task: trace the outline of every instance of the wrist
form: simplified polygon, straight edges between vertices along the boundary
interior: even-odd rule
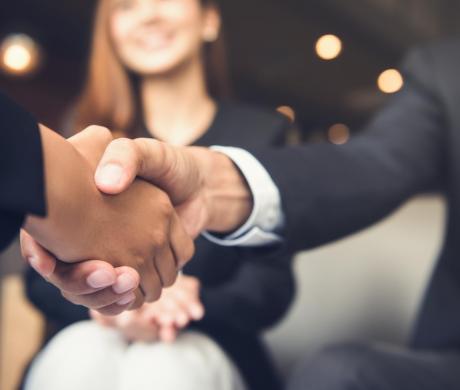
[[[253,198],[248,184],[237,167],[229,157],[219,152],[214,151],[210,151],[210,172],[204,177],[204,187],[208,206],[209,218],[206,228],[207,230],[221,233],[230,232],[238,229],[249,217],[252,211],[253,205]]]

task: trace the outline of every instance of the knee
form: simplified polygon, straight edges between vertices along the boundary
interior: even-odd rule
[[[162,370],[158,367],[162,367],[166,370],[170,367],[180,368],[183,371],[199,372],[205,370],[209,372],[216,360],[222,361],[222,357],[223,353],[217,345],[208,337],[198,333],[184,333],[173,343],[133,344],[127,353],[127,358],[138,361],[141,359],[144,361],[155,361],[157,370]],[[142,359],[145,355],[148,359]]]
[[[86,321],[69,326],[55,336],[37,356],[33,363],[26,379],[26,389],[57,389],[64,388],[69,389],[82,388],[91,389],[87,386],[79,386],[80,381],[84,376],[94,377],[99,375],[98,370],[103,374],[114,368],[118,357],[117,348],[121,349],[120,343],[114,341],[115,335],[108,330],[98,326],[94,322]],[[69,384],[69,378],[75,379]]]
[[[371,348],[366,346],[352,345],[354,346],[336,346],[327,348],[302,361],[295,369],[290,379],[288,389],[291,390],[355,390],[371,388],[376,379],[376,375]]]
[[[232,364],[223,351],[209,337],[196,333],[184,333],[174,343],[136,344],[131,346],[125,356],[122,383],[132,383],[134,377],[137,382],[135,388],[139,389],[154,388],[178,388],[186,390],[219,389],[231,388],[226,383],[231,383],[235,374]],[[149,372],[149,379],[142,373]],[[178,377],[177,372],[182,373]]]

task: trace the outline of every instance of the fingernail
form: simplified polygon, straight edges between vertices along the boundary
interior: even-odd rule
[[[115,279],[113,275],[105,270],[97,270],[88,276],[87,281],[87,283],[90,287],[95,288],[102,288],[107,287],[111,285],[115,282]]]
[[[180,326],[181,327],[185,326],[189,320],[189,318],[184,314],[178,314],[176,318],[176,324]]]
[[[123,170],[121,166],[117,164],[112,163],[99,168],[96,173],[96,181],[99,185],[112,186],[117,186],[120,182],[122,178],[123,174]]]
[[[117,279],[114,285],[113,286],[113,291],[118,294],[122,294],[134,289],[137,287],[137,281],[129,274],[121,274]]]
[[[129,293],[129,294],[122,298],[118,301],[117,300],[117,305],[122,306],[126,305],[134,301],[135,299],[136,298],[134,293]]]

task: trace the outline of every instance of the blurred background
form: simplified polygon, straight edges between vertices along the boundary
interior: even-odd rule
[[[322,141],[340,144],[348,141],[404,82],[397,70],[404,53],[411,47],[456,34],[459,30],[460,1],[452,0],[249,0],[221,0],[228,47],[231,75],[237,98],[279,110],[297,121],[298,131],[291,133],[291,142]],[[287,371],[300,352],[314,349],[326,342],[356,338],[404,342],[439,245],[443,224],[443,201],[434,196],[415,200],[382,224],[365,233],[326,248],[302,255],[303,261],[295,263],[299,286],[299,297],[285,322],[267,336],[281,370]],[[34,113],[41,122],[58,130],[66,113],[79,91],[85,72],[94,0],[16,0],[0,2],[0,88]],[[24,364],[39,342],[42,322],[21,297],[17,249],[13,247],[0,261],[2,282],[1,377],[0,388],[4,390],[13,389]]]

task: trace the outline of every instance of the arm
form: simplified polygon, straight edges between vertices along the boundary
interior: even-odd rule
[[[431,84],[435,78],[432,72],[430,53],[422,51],[411,55],[405,65],[405,86],[376,117],[364,133],[344,146],[324,145],[310,145],[296,148],[256,150],[252,152],[267,169],[280,190],[286,220],[284,235],[290,250],[308,249],[332,241],[366,227],[382,218],[411,196],[420,192],[443,187],[445,180],[443,176],[445,130],[446,124],[436,90]],[[187,148],[179,149],[155,142],[144,144],[137,154],[124,154],[109,146],[99,168],[101,173],[107,161],[120,164],[124,169],[124,177],[116,185],[100,184],[101,190],[116,193],[127,187],[136,174],[158,184],[179,201],[178,205],[183,218],[198,230],[231,231],[245,222],[253,205],[250,192],[242,178],[238,179],[239,172],[225,155],[200,148]]]
[[[446,183],[444,164],[446,134],[445,129],[448,125],[443,116],[443,108],[431,83],[436,78],[432,71],[430,53],[425,51],[417,51],[408,57],[403,68],[405,75],[405,87],[381,110],[363,133],[344,146],[316,145],[276,151],[253,151],[255,155],[268,170],[281,192],[286,221],[285,239],[293,250],[311,248],[345,236],[370,225],[388,214],[411,196],[423,192],[442,189]]]

